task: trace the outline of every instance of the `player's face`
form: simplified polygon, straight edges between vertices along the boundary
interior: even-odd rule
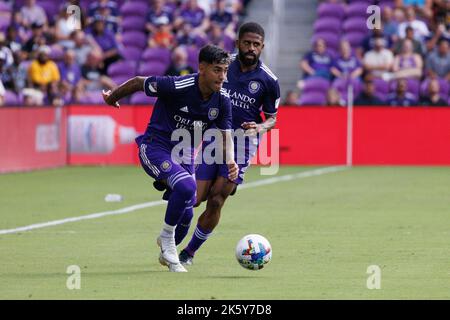
[[[223,83],[226,78],[226,76],[228,69],[228,64],[209,64],[203,63],[199,65],[200,72],[204,75],[206,85],[208,86],[210,90],[215,92],[219,92],[222,87]]]
[[[239,54],[239,60],[246,66],[251,66],[255,65],[258,61],[260,57],[262,51],[264,47],[263,37],[258,34],[249,32],[242,35],[236,42],[238,48]]]

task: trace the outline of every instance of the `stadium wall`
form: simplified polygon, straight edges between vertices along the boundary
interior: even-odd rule
[[[151,106],[122,106],[120,110],[109,107],[89,106],[72,106],[64,108],[0,108],[0,172],[22,171],[68,165],[103,165],[138,164],[137,150],[134,140],[135,135],[144,131],[152,111]],[[426,107],[398,108],[378,107],[356,107],[353,114],[353,165],[450,165],[450,108]],[[346,163],[347,135],[347,109],[337,107],[285,107],[280,107],[277,128],[283,128],[279,131],[280,147],[279,164],[290,165],[340,165]]]

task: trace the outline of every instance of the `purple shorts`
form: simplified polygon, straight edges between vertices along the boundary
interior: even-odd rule
[[[194,171],[194,167],[193,163],[187,164],[174,162],[171,156],[171,147],[170,143],[155,136],[149,138],[143,139],[143,135],[136,138],[136,142],[139,148],[139,157],[141,165],[147,174],[156,180],[166,180],[168,184],[171,188],[179,179],[187,174],[191,176],[195,180]]]
[[[238,165],[239,169],[238,177],[233,182],[238,185],[243,183],[244,179],[245,173],[250,166],[251,159],[255,156],[258,147],[259,141],[258,139],[249,141],[245,146],[238,147],[235,143],[235,161]],[[207,164],[203,161],[195,166],[195,176],[197,180],[215,180],[219,176],[223,177],[228,178],[228,168],[226,164]],[[210,143],[205,141],[203,144],[203,148]]]

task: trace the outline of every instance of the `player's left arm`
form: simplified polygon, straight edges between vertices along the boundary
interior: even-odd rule
[[[263,98],[263,110],[265,117],[265,121],[259,124],[255,122],[245,122],[241,124],[242,128],[245,130],[247,135],[255,135],[259,133],[264,133],[269,131],[275,127],[277,118],[277,113],[280,100],[280,90],[279,86],[278,81],[274,81],[269,87]]]

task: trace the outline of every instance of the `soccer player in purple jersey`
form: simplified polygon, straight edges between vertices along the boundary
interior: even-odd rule
[[[202,202],[207,200],[206,209],[200,216],[194,233],[189,243],[180,253],[180,262],[184,265],[191,265],[195,253],[208,238],[219,222],[222,207],[228,196],[236,191],[237,185],[243,183],[244,175],[249,166],[251,160],[255,154],[262,134],[270,130],[275,126],[277,111],[280,99],[280,90],[277,78],[259,58],[264,47],[264,30],[259,24],[251,22],[241,26],[236,44],[238,51],[237,57],[231,63],[227,74],[227,78],[221,91],[230,97],[233,110],[233,117],[232,126],[234,130],[244,129],[249,137],[245,144],[234,141],[235,153],[235,160],[239,167],[239,174],[237,179],[233,181],[228,178],[228,169],[225,165],[200,163],[196,171],[197,193],[197,207]],[[181,229],[189,227],[190,221],[184,220]],[[177,236],[177,244],[181,242],[182,238]],[[265,116],[265,122],[261,116],[261,111]]]
[[[162,230],[156,242],[161,247],[160,263],[168,267],[171,272],[187,272],[180,263],[176,247],[175,232],[180,222],[193,219],[193,206],[196,202],[196,184],[194,176],[194,132],[199,129],[203,132],[213,125],[221,131],[223,140],[223,151],[226,160],[225,165],[229,171],[227,179],[236,180],[238,172],[238,167],[234,160],[234,153],[233,140],[231,134],[231,110],[230,99],[221,90],[230,63],[229,54],[220,48],[212,45],[207,45],[200,50],[199,57],[199,73],[180,77],[163,76],[134,77],[111,91],[103,92],[103,96],[106,103],[115,107],[120,107],[118,101],[122,98],[142,90],[149,96],[158,96],[146,133],[136,138],[139,149],[140,162],[146,173],[160,183],[169,186],[172,192],[169,198]],[[183,153],[182,161],[172,156],[172,152],[179,142],[172,140],[176,129],[188,131],[189,135],[187,154]],[[184,232],[181,228],[178,232],[178,237]]]

